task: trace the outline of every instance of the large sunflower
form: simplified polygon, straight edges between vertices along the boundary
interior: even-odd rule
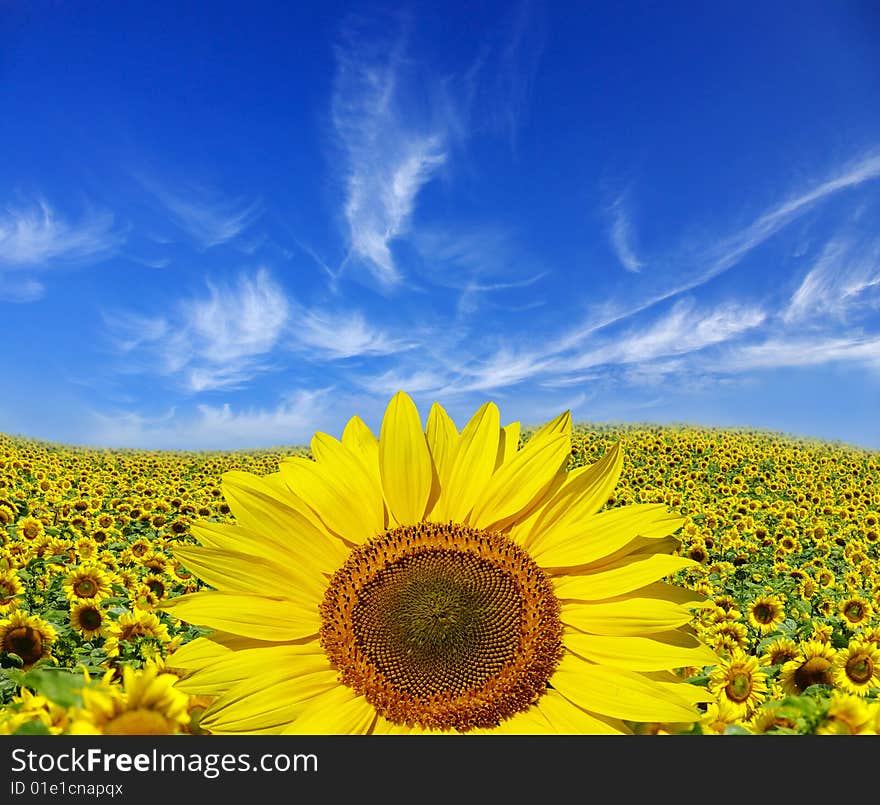
[[[212,733],[405,733],[409,732],[628,733],[633,722],[692,723],[701,717],[696,704],[712,699],[706,690],[683,682],[673,669],[713,665],[717,657],[697,639],[688,624],[702,597],[663,580],[694,561],[671,554],[682,519],[659,504],[632,505],[604,510],[623,466],[619,443],[594,464],[569,471],[572,419],[567,411],[522,441],[518,422],[501,428],[495,403],[483,404],[460,432],[439,403],[432,406],[424,430],[415,403],[399,391],[386,408],[378,440],[359,417],[352,417],[339,440],[319,431],[311,442],[312,457],[289,457],[268,477],[235,470],[223,475],[223,491],[236,523],[198,522],[191,527],[202,546],[175,545],[175,557],[215,590],[187,594],[160,604],[179,620],[215,630],[172,653],[167,664],[183,675],[178,685],[187,694],[216,696],[200,723]]]

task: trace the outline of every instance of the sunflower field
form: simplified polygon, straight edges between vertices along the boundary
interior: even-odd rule
[[[693,719],[665,721],[616,720],[621,730],[639,734],[878,734],[880,718],[880,454],[855,447],[757,431],[672,426],[579,424],[571,427],[568,470],[591,466],[619,444],[623,456],[621,474],[601,511],[635,505],[658,504],[682,519],[667,550],[686,561],[666,579],[692,593],[686,632],[711,650],[712,662],[675,668],[674,675],[699,689]],[[174,661],[181,649],[211,631],[167,602],[212,588],[174,552],[199,543],[193,528],[199,523],[236,524],[222,485],[226,473],[274,474],[291,455],[311,462],[311,448],[295,447],[243,452],[174,452],[83,448],[0,434],[0,734],[209,734],[213,729],[201,719],[213,700],[210,691],[176,685],[185,670]],[[527,445],[533,431],[523,430],[517,446]]]

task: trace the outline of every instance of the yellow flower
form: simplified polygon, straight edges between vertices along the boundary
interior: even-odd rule
[[[720,700],[724,700],[739,711],[742,717],[748,717],[767,695],[767,674],[760,669],[757,657],[746,654],[742,649],[734,649],[728,657],[720,661],[711,672],[708,687]]]
[[[833,664],[838,651],[829,644],[816,640],[807,640],[798,647],[798,653],[796,657],[784,663],[780,671],[780,681],[785,692],[794,695],[800,695],[810,686],[816,684],[833,684]]]
[[[23,592],[23,587],[15,571],[11,570],[0,571],[0,615],[4,615],[16,609],[18,605],[18,598]]]
[[[521,442],[518,422],[501,428],[496,404],[484,403],[461,431],[436,402],[423,429],[414,401],[400,391],[387,406],[378,440],[358,416],[349,420],[340,440],[318,432],[310,443],[313,457],[285,457],[278,472],[263,476],[235,470],[223,475],[223,491],[236,523],[200,522],[190,528],[202,546],[174,545],[174,557],[215,590],[181,596],[159,604],[180,620],[216,630],[180,648],[169,660],[185,677],[177,686],[187,694],[217,696],[200,722],[211,733],[395,733],[399,732],[628,733],[628,722],[687,723],[698,718],[697,702],[712,699],[706,691],[678,679],[672,669],[713,664],[716,656],[684,630],[702,597],[664,581],[693,561],[671,554],[679,545],[671,536],[684,521],[661,504],[617,506],[603,511],[622,470],[622,451],[616,443],[594,464],[570,470],[571,420],[567,411]]]
[[[817,735],[873,735],[877,734],[871,709],[860,696],[834,691],[823,721],[818,725],[815,731]]]
[[[834,683],[842,690],[847,693],[863,696],[873,689],[880,686],[880,649],[872,643],[858,639],[853,639],[845,649],[840,649],[834,659],[833,672]]]
[[[111,595],[110,579],[105,571],[101,566],[94,564],[85,564],[74,568],[68,575],[64,583],[64,591],[69,601],[74,602],[86,601],[96,603]]]
[[[75,732],[79,734],[130,735],[155,735],[181,733],[189,723],[189,697],[174,688],[177,677],[171,673],[163,672],[156,664],[149,663],[139,670],[127,665],[122,667],[122,685],[109,684],[112,671],[105,676],[103,685],[86,687],[82,691],[83,706],[78,714]]]
[[[14,612],[7,618],[0,621],[0,651],[17,655],[21,658],[25,670],[31,667],[39,660],[50,656],[52,643],[56,640],[57,634],[53,626],[37,616],[19,610]]]

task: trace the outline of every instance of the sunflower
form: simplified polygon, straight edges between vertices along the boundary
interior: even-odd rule
[[[29,614],[23,611],[15,611],[7,618],[0,621],[0,652],[16,655],[21,658],[23,669],[28,670],[39,660],[51,656],[51,646],[57,636],[55,628],[38,616]]]
[[[785,600],[779,595],[761,595],[750,602],[746,609],[746,616],[751,626],[763,634],[775,631],[785,618]]]
[[[83,637],[88,640],[105,635],[107,630],[107,617],[97,604],[85,601],[71,606],[70,615],[70,626]]]
[[[857,595],[846,597],[838,604],[838,610],[846,626],[851,629],[854,629],[866,626],[870,620],[873,609],[871,603],[867,598]]]
[[[815,733],[819,735],[877,735],[873,712],[861,696],[834,691],[822,722],[816,728]]]
[[[105,675],[104,685],[85,687],[82,692],[83,707],[78,714],[76,728],[71,731],[80,734],[129,735],[160,735],[181,733],[189,723],[189,697],[174,688],[177,676],[163,671],[154,663],[148,663],[140,670],[128,665],[122,667],[122,686],[111,684],[112,670]]]
[[[18,577],[17,573],[13,570],[2,570],[0,573],[0,615],[4,615],[16,609],[18,605],[18,597],[22,594],[24,589]]]
[[[154,613],[135,608],[133,612],[125,612],[119,615],[118,619],[108,626],[108,634],[104,648],[109,659],[118,657],[126,644],[135,644],[144,638],[152,647],[148,652],[156,653],[155,649],[170,642],[171,638],[167,628]]]
[[[37,541],[45,535],[45,528],[43,522],[38,518],[31,516],[27,516],[20,519],[16,524],[16,531],[19,537],[25,540],[32,542]]]
[[[829,644],[816,640],[808,640],[799,645],[797,657],[784,663],[780,671],[780,682],[784,691],[789,694],[800,695],[813,684],[833,685],[833,666],[837,651],[834,647]]]
[[[712,697],[673,674],[675,667],[713,665],[715,656],[687,627],[702,597],[664,580],[694,562],[671,553],[679,547],[672,535],[684,522],[659,503],[604,508],[620,475],[623,454],[617,442],[594,464],[570,470],[572,420],[566,411],[522,441],[518,422],[501,428],[496,404],[485,402],[460,432],[443,408],[434,402],[423,431],[416,405],[399,391],[386,408],[378,439],[358,416],[348,421],[340,440],[319,432],[311,441],[312,457],[290,456],[266,477],[239,470],[224,473],[222,489],[236,522],[202,522],[191,525],[202,546],[175,545],[174,557],[214,589],[173,598],[159,605],[180,620],[214,630],[171,655],[171,663],[184,677],[177,685],[189,694],[217,696],[200,723],[211,733],[298,733],[505,732],[630,733],[629,723],[693,723],[699,716],[696,704]]]
[[[734,649],[727,658],[721,660],[711,672],[708,685],[709,689],[719,700],[723,700],[739,710],[741,717],[748,717],[767,696],[767,675],[759,666],[758,658],[748,654],[741,649]]]
[[[789,638],[782,637],[774,640],[765,647],[759,657],[760,664],[763,666],[777,666],[794,659],[798,654],[798,644]]]
[[[69,601],[74,602],[82,601],[99,602],[111,595],[110,579],[104,569],[96,564],[84,564],[74,568],[68,575],[64,584],[64,591]]]
[[[850,641],[847,647],[839,650],[834,660],[833,673],[833,679],[836,686],[847,693],[863,696],[880,685],[880,649],[872,643],[863,640],[855,639]]]

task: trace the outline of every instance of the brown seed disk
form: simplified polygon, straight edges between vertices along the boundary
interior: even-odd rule
[[[551,581],[524,550],[502,535],[457,524],[422,523],[396,528],[354,550],[344,565],[332,577],[321,605],[323,648],[345,684],[364,696],[382,716],[394,723],[440,730],[490,728],[532,705],[542,695],[562,653],[562,627]]]

